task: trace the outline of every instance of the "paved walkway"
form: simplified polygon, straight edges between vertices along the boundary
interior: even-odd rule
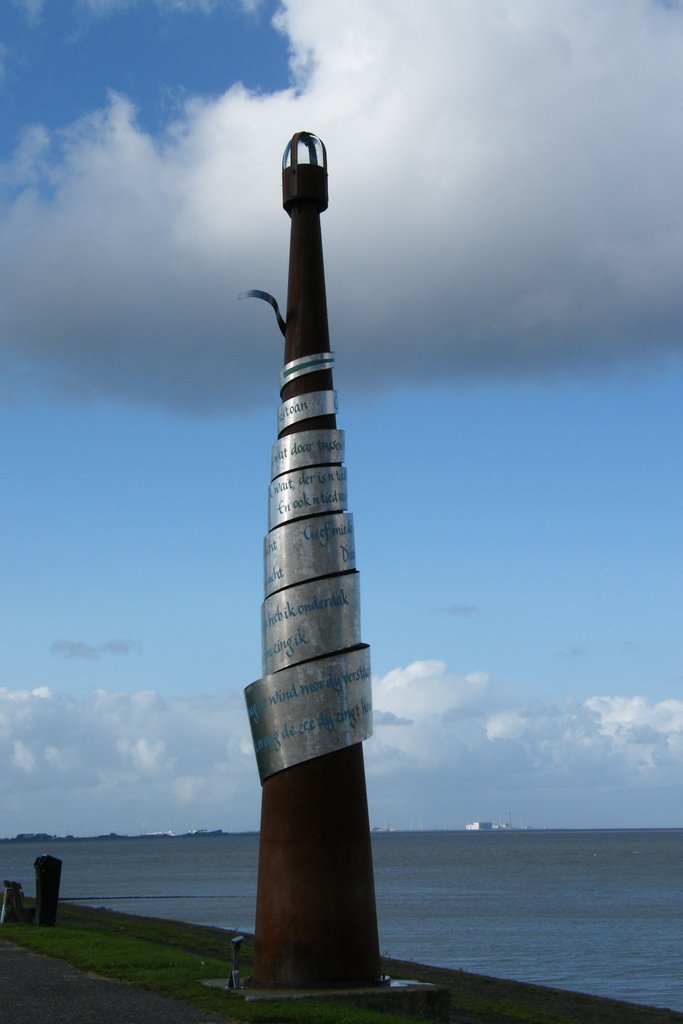
[[[119,982],[89,975],[62,961],[35,954],[0,939],[0,1020],[13,1024],[122,1024],[214,1024],[225,1019],[196,1010],[157,994],[133,988]]]

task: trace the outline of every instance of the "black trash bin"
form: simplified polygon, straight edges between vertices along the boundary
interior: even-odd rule
[[[34,863],[36,880],[36,897],[35,924],[43,926],[54,926],[56,921],[62,861],[49,855],[37,857]]]

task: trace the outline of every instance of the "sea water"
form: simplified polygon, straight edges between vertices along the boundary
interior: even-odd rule
[[[683,1011],[683,830],[664,831],[531,831],[377,833],[372,836],[381,952],[397,958],[590,993]],[[116,910],[253,932],[255,907],[258,836],[250,834],[0,843],[0,877],[20,881],[29,896],[34,892],[33,859],[46,853],[63,860],[60,897]]]

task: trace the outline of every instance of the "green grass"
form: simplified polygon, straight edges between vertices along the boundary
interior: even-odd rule
[[[0,937],[39,953],[62,959],[79,968],[161,994],[232,1021],[272,1022],[276,1024],[405,1024],[412,1019],[340,1004],[285,1001],[247,1002],[223,990],[205,988],[201,979],[228,977],[233,932],[60,903],[56,928],[6,924],[0,929]],[[683,1024],[683,1014],[631,1005],[537,986],[387,959],[382,962],[384,972],[393,977],[430,982],[449,991],[452,1021],[467,1024]],[[253,949],[250,935],[246,937],[241,949],[240,968],[243,979],[250,975]]]
[[[231,954],[230,940],[236,933],[166,921],[60,904],[57,927],[47,928],[7,923],[0,929],[0,937],[35,952],[61,959],[85,971],[122,981],[135,987],[153,991],[205,1011],[221,1015],[225,1020],[303,1024],[405,1024],[408,1018],[337,1004],[286,1001],[248,1002],[223,990],[207,988],[201,984],[202,979],[228,977]],[[248,936],[240,949],[240,969],[243,977],[249,977],[252,959],[252,947]]]

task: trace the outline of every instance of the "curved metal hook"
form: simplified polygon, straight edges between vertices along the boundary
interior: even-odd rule
[[[256,289],[241,292],[238,297],[240,300],[249,297],[259,298],[267,302],[273,307],[279,328],[284,336],[286,332],[286,322],[281,316],[278,304],[275,298],[270,294],[264,291]]]

